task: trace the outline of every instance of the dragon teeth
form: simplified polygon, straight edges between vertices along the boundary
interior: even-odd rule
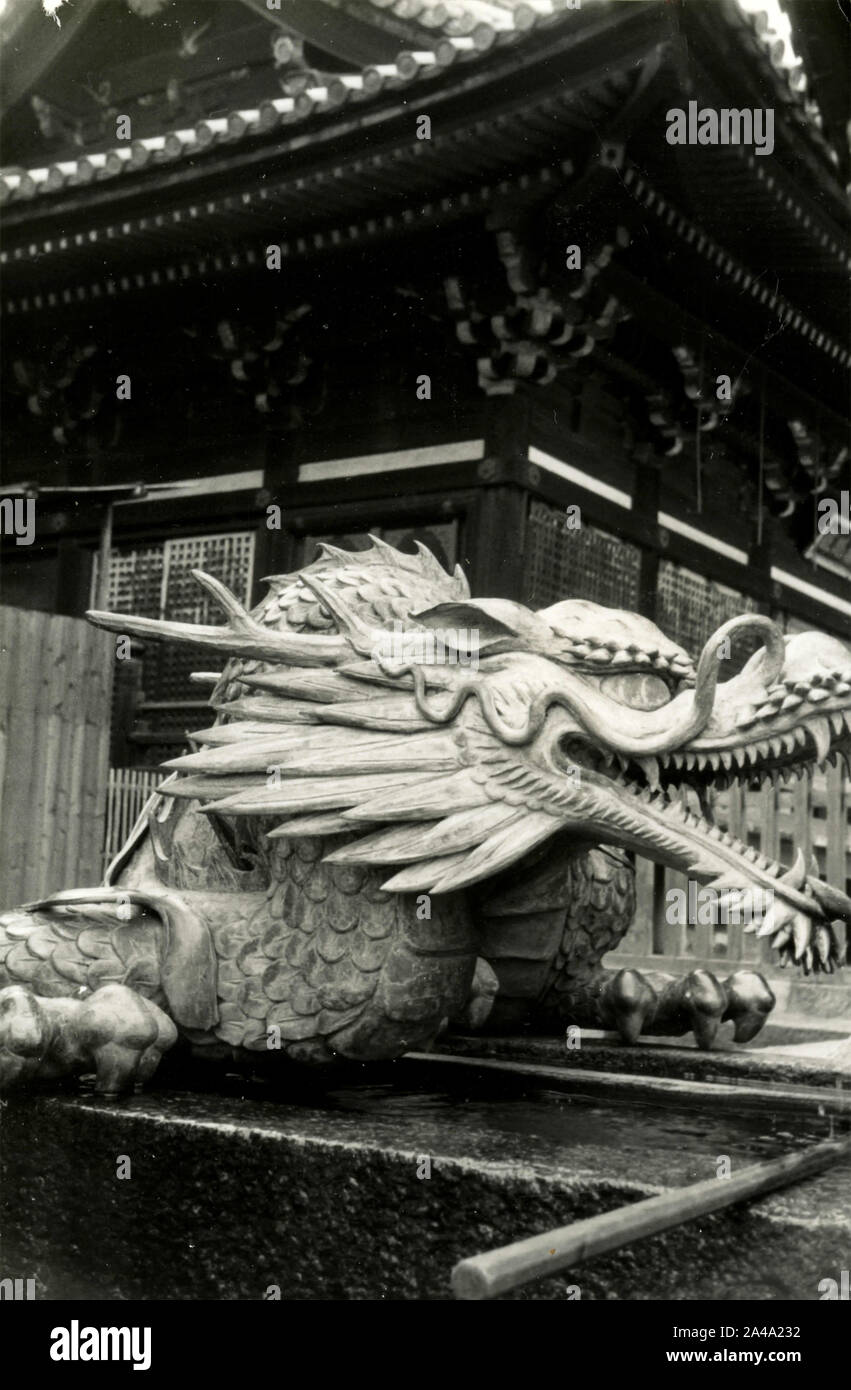
[[[820,765],[826,758],[830,750],[831,734],[827,719],[823,718],[807,720],[807,728],[816,748],[816,760]]]
[[[649,756],[647,757],[642,757],[637,760],[646,775],[650,788],[654,790],[658,788],[660,777],[660,769],[658,760],[655,757]]]

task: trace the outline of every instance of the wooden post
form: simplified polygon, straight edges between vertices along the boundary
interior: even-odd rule
[[[530,438],[530,415],[528,398],[521,390],[513,395],[492,397],[486,402],[485,435],[485,459],[478,470],[485,485],[478,495],[470,529],[472,546],[469,580],[473,594],[522,600],[524,585],[524,558],[528,494],[521,486],[496,481],[526,468]],[[494,479],[493,485],[488,485],[490,476]]]
[[[56,571],[54,610],[59,615],[80,618],[90,605],[93,554],[68,538],[59,540]]]
[[[657,521],[660,491],[660,468],[649,464],[639,463],[636,468],[634,503],[635,514],[646,518],[648,534],[653,538],[657,535]],[[642,545],[639,578],[639,599],[638,610],[641,615],[655,622],[657,618],[657,598],[660,555],[655,546]]]

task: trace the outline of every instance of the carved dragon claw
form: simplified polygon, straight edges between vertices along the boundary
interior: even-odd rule
[[[692,1032],[699,1047],[707,1049],[712,1046],[722,1021],[733,1020],[735,1042],[748,1042],[759,1033],[775,1003],[775,998],[765,979],[755,971],[738,970],[722,981],[706,969],[698,969],[681,978],[624,969],[606,980],[600,996],[600,1017],[604,1025],[617,1031],[626,1043],[635,1043],[640,1035],[679,1036]]]
[[[19,1084],[92,1071],[96,1072],[95,1090],[105,1095],[119,1095],[152,1076],[164,1052],[173,1046],[178,1036],[175,1025],[157,1005],[123,984],[108,984],[81,999],[65,997],[40,997],[19,984],[0,989],[0,1091],[8,1090]]]

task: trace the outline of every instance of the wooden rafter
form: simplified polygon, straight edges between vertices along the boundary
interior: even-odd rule
[[[288,34],[296,33],[308,42],[341,60],[363,67],[378,62],[392,62],[398,54],[402,38],[400,34],[388,33],[321,0],[286,0],[286,5],[280,11],[268,9],[265,0],[239,0],[245,7]]]

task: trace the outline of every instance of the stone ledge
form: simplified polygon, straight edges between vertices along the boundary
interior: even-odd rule
[[[447,1300],[450,1271],[457,1259],[710,1174],[718,1152],[729,1152],[735,1164],[752,1161],[759,1125],[719,1132],[694,1130],[695,1116],[671,1110],[647,1129],[647,1108],[600,1113],[599,1103],[529,1099],[519,1094],[415,1092],[403,1063],[375,1074],[381,1081],[319,1096],[312,1105],[267,1097],[240,1084],[231,1095],[161,1091],[116,1104],[85,1096],[38,1096],[7,1101],[2,1108],[3,1275],[38,1278],[45,1298],[220,1300],[260,1300],[270,1285],[278,1285],[285,1300]],[[518,1299],[563,1300],[567,1284],[579,1284],[584,1299],[818,1299],[818,1282],[848,1264],[847,1170],[826,1173],[792,1189],[637,1244],[518,1293]],[[132,1177],[116,1178],[118,1155],[130,1156]],[[417,1178],[418,1156],[431,1159],[431,1178]],[[778,1135],[772,1152],[792,1144]]]

